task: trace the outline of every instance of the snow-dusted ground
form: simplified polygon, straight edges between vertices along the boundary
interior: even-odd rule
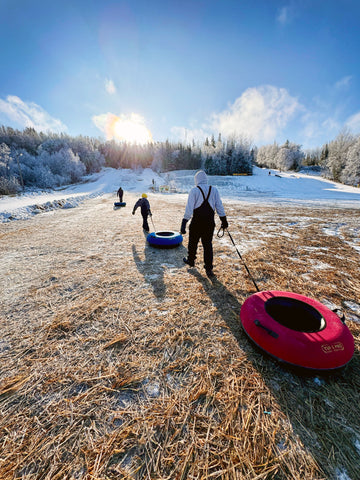
[[[256,214],[243,219],[243,228],[241,236],[235,224],[231,225],[235,241],[242,240],[238,247],[242,253],[264,246],[268,237],[289,237],[295,234],[290,228],[296,224],[299,234],[314,221],[310,215],[300,215],[302,205],[360,209],[360,189],[333,183],[319,177],[298,173],[284,173],[254,168],[254,176],[209,177],[209,183],[218,187],[222,197],[229,204],[229,211],[236,212],[238,203],[260,204],[275,204],[274,211],[283,204],[290,206],[301,206],[287,224],[271,217],[272,211],[266,208],[263,214],[255,208]],[[156,186],[167,184],[179,193],[164,194],[169,202],[185,204],[186,194],[194,185],[194,171],[178,171],[159,175],[148,169],[137,172],[129,170],[115,170],[107,168],[89,177],[86,182],[47,192],[27,192],[17,196],[0,198],[0,222],[29,218],[35,214],[61,208],[72,208],[93,197],[101,197],[116,200],[116,191],[121,185],[125,192],[125,201],[143,192],[149,192],[154,180]],[[32,243],[16,252],[18,246],[15,241],[11,251],[2,257],[2,265],[8,288],[8,295],[11,300],[22,297],[29,285],[45,285],[34,279],[34,257],[37,256],[35,274],[49,282],[57,281],[52,272],[55,263],[49,264],[49,254],[54,263],[53,245],[38,245],[35,251]],[[164,274],[176,276],[179,269],[174,263],[159,259],[156,251],[153,258],[145,248],[144,253],[135,254],[131,274],[134,279],[138,271],[143,277],[144,284],[154,289],[154,302],[158,301],[164,291],[158,285],[165,287]],[[109,228],[104,233],[104,240],[98,234],[98,242],[88,239],[90,243],[70,254],[72,264],[76,265],[84,261],[111,263],[114,253],[104,247],[104,241],[114,235],[121,248],[116,251],[117,260],[130,254],[121,242],[129,243],[128,238]],[[352,211],[347,218],[343,219],[342,212],[336,213],[334,218],[324,218],[320,225],[326,235],[339,238],[360,253],[359,224]],[[181,212],[162,218],[160,214],[161,193],[149,193],[156,225],[166,226],[160,222],[169,222],[172,229],[180,226]],[[312,258],[310,253],[320,249],[303,244],[302,249],[310,251],[302,277],[305,281],[309,271],[319,270],[319,279],[323,273],[334,268],[319,256]],[[99,205],[90,202],[93,208],[91,215],[85,207],[77,210],[79,214],[67,220],[67,228],[77,225],[82,212],[86,217],[82,217],[82,226],[101,228],[101,222],[88,223],[94,211],[99,215]],[[147,377],[143,384],[147,396],[152,399],[161,396],[161,382]],[[343,304],[353,313],[347,312],[347,320],[358,323],[360,314],[359,301],[347,300]],[[69,254],[69,247],[59,238],[56,249],[58,266],[63,262],[63,255]],[[335,472],[336,480],[352,480],[343,466],[339,465]],[[129,230],[136,232],[136,224],[140,229],[140,219],[128,213]],[[136,404],[135,397],[122,395],[118,401],[122,407]],[[219,244],[229,246],[229,252],[234,249],[229,238],[216,239]],[[314,377],[314,386],[326,389],[325,379]],[[341,309],[342,305],[321,299],[327,307]],[[79,228],[77,242],[90,236]],[[169,309],[156,310],[156,316],[167,316]],[[360,451],[359,439],[354,430],[354,447]],[[221,258],[225,265],[229,262],[229,254],[222,253]],[[176,381],[169,374],[168,383]],[[0,342],[0,350],[8,347]],[[315,217],[322,220],[322,211]],[[147,316],[153,307],[143,313]],[[136,243],[133,239],[134,248],[136,253]],[[39,271],[46,272],[41,277]],[[314,281],[313,277],[309,276],[309,281]],[[340,249],[338,255],[344,255]]]
[[[135,171],[128,169],[117,170],[105,167],[101,172],[87,177],[86,182],[47,192],[31,191],[15,196],[5,196],[0,198],[0,223],[18,219],[25,219],[39,213],[57,208],[73,208],[88,198],[113,195],[115,200],[116,192],[120,185],[125,192],[149,192],[151,186],[169,185],[179,193],[187,193],[194,185],[194,171],[176,171],[159,175],[150,169]],[[209,183],[217,186],[223,199],[256,203],[262,202],[291,203],[302,203],[306,201],[306,205],[360,208],[360,188],[352,187],[339,184],[326,180],[318,176],[311,176],[300,173],[280,173],[255,167],[253,176],[215,176],[209,177]]]

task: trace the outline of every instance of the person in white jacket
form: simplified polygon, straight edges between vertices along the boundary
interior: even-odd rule
[[[200,238],[203,246],[204,260],[204,265],[206,272],[209,277],[214,276],[213,269],[213,251],[212,242],[215,225],[214,219],[215,211],[219,215],[221,222],[221,227],[225,229],[228,225],[223,205],[218,191],[216,187],[208,185],[208,181],[206,173],[200,169],[195,175],[195,185],[189,193],[185,211],[181,226],[181,233],[185,235],[187,222],[192,218],[189,228],[188,257],[183,259],[186,264],[192,267],[195,265],[196,253]]]

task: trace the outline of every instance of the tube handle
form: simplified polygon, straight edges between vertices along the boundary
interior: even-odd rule
[[[276,339],[280,336],[275,332],[261,323],[260,321],[256,319],[254,322],[256,326],[263,328],[266,332],[274,338]]]

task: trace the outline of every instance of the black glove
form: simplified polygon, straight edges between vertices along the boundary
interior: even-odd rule
[[[135,211],[133,209],[132,214],[135,215]]]
[[[226,216],[222,216],[224,217],[220,217],[221,223],[222,221],[221,225],[221,228],[225,229],[228,228],[228,224]]]
[[[181,234],[186,234],[186,225],[188,220],[186,220],[185,217],[182,221],[181,228],[180,230]]]

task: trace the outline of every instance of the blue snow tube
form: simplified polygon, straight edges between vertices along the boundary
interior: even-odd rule
[[[152,232],[147,235],[147,242],[152,246],[159,248],[172,248],[176,247],[182,243],[183,239],[182,235],[180,233],[172,231],[160,231],[158,232]]]

